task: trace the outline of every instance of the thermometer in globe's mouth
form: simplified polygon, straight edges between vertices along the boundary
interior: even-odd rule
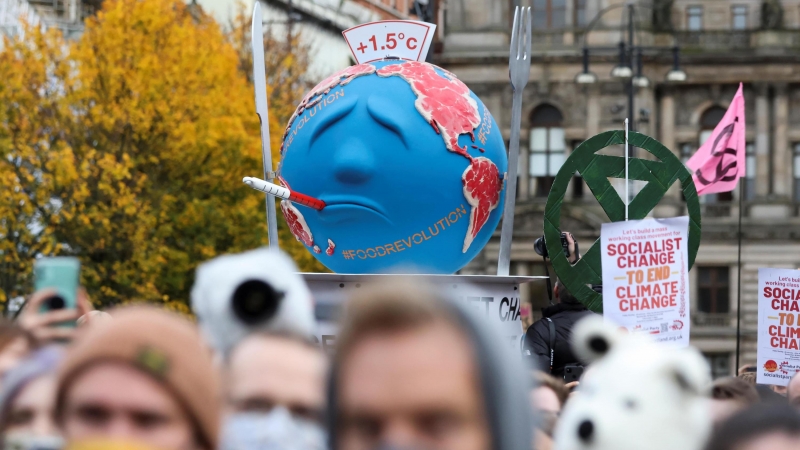
[[[243,182],[247,185],[252,188],[285,200],[289,200],[309,207],[317,210],[321,210],[327,206],[324,201],[296,192],[291,191],[284,187],[253,177],[244,177]]]

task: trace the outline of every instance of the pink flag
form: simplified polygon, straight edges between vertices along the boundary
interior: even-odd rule
[[[745,107],[741,82],[739,88],[725,114],[710,136],[688,161],[686,164],[693,173],[693,177],[698,194],[701,195],[732,191],[736,186],[738,179],[745,176],[745,159],[746,155],[745,132]]]

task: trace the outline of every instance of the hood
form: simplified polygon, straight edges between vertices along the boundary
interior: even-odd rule
[[[488,322],[485,317],[463,304],[445,297],[440,297],[455,318],[455,323],[470,339],[477,359],[476,363],[479,369],[480,383],[483,394],[493,450],[530,450],[532,446],[532,434],[535,424],[530,405],[530,396],[531,382],[530,371],[524,367],[519,353],[513,351],[513,345],[507,341],[493,324]],[[337,412],[336,377],[339,370],[334,366],[330,372],[328,383],[328,419],[330,450],[339,450],[336,441],[335,416]]]

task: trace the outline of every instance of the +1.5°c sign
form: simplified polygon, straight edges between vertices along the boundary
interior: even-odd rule
[[[602,274],[600,246],[597,240],[576,264],[571,264],[562,251],[560,236],[560,221],[562,204],[570,181],[576,173],[580,174],[611,221],[616,222],[625,220],[625,204],[609,181],[609,178],[625,178],[625,157],[595,154],[601,150],[612,145],[625,144],[625,133],[621,131],[608,131],[594,136],[580,144],[571,154],[557,174],[546,204],[544,222],[545,243],[557,276],[570,292],[590,309],[596,312],[602,312],[602,295],[591,289],[589,284],[602,284]],[[680,181],[682,191],[686,200],[689,217],[689,234],[688,238],[689,268],[693,265],[700,244],[701,224],[701,215],[698,195],[690,172],[678,158],[662,144],[649,136],[630,131],[628,140],[631,145],[645,150],[655,156],[657,160],[629,158],[629,179],[648,182],[629,204],[629,219],[636,220],[645,218],[656,206],[674,182]]]
[[[434,36],[436,25],[420,21],[400,20],[386,20],[358,25],[342,32],[345,39],[357,63],[362,64],[380,60],[389,57],[415,61],[424,61]]]

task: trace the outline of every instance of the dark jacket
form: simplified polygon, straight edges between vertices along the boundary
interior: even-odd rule
[[[572,329],[575,323],[588,315],[595,314],[578,302],[562,302],[543,309],[543,318],[531,325],[527,330],[524,341],[523,356],[529,361],[531,366],[547,372],[550,367],[550,329],[546,318],[550,318],[555,328],[556,335],[555,339],[553,368],[551,373],[559,378],[563,376],[565,365],[580,364],[571,349],[570,342]]]

